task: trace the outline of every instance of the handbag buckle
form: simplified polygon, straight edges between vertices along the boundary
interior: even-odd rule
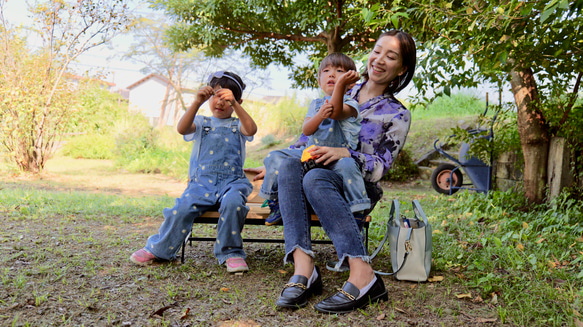
[[[406,242],[405,240],[405,244],[404,242],[406,252],[410,252],[412,251],[412,247],[409,240],[407,240]]]

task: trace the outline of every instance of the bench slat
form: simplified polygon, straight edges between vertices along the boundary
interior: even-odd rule
[[[246,176],[251,182],[253,186],[253,191],[249,196],[246,204],[250,209],[246,217],[246,224],[253,225],[264,225],[264,221],[270,213],[270,209],[268,206],[262,207],[264,199],[258,196],[262,181],[253,181],[254,174],[246,172]],[[211,224],[217,224],[220,216],[218,211],[213,210],[206,212],[195,220],[194,223]],[[189,235],[182,247],[182,251],[181,262],[184,263],[185,257],[185,247],[186,243],[196,241],[214,241],[216,238],[208,237],[198,237],[189,234]],[[278,243],[283,243],[285,239],[281,238],[282,239],[245,239],[244,242]],[[311,226],[317,227],[321,226],[317,216],[313,213],[311,216]],[[371,216],[367,216],[364,227],[366,231],[366,245],[368,250],[368,225],[371,220]],[[319,244],[331,244],[330,240],[312,240],[312,243]],[[283,225],[280,220],[277,225]]]

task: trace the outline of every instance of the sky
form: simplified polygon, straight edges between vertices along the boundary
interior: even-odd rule
[[[92,49],[80,55],[77,61],[71,64],[71,68],[79,75],[102,76],[103,80],[116,84],[116,88],[125,88],[147,75],[145,75],[139,71],[145,66],[126,60],[122,60],[122,56],[128,52],[130,44],[134,41],[131,35],[119,35],[114,38],[110,45],[103,45]],[[288,78],[289,71],[285,68],[272,65],[266,70],[270,77],[270,83],[264,87],[252,89],[253,97],[290,95],[296,94],[300,97],[314,97],[318,94],[317,90],[297,90],[291,88],[291,82]],[[5,2],[4,7],[4,18],[11,26],[30,26],[33,21],[28,10],[28,3],[34,3],[34,1],[26,0],[0,0]],[[131,9],[138,15],[150,15],[154,13],[144,1],[130,0],[129,4]],[[40,46],[42,42],[33,40],[29,35],[29,46]]]

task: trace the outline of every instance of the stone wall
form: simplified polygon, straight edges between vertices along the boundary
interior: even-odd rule
[[[504,191],[515,188],[517,184],[521,183],[523,178],[523,169],[522,158],[520,158],[520,153],[514,152],[505,152],[500,154],[493,167],[494,185],[494,189]]]

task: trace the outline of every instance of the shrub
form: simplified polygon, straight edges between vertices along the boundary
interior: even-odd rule
[[[114,157],[113,150],[115,146],[115,141],[111,135],[95,134],[87,134],[73,138],[66,143],[61,151],[63,155],[75,158],[98,159],[113,159]]]
[[[415,177],[417,177],[419,173],[417,165],[413,161],[409,152],[404,148],[399,154],[393,164],[391,168],[387,174],[384,179],[387,180],[397,182],[403,182]]]

